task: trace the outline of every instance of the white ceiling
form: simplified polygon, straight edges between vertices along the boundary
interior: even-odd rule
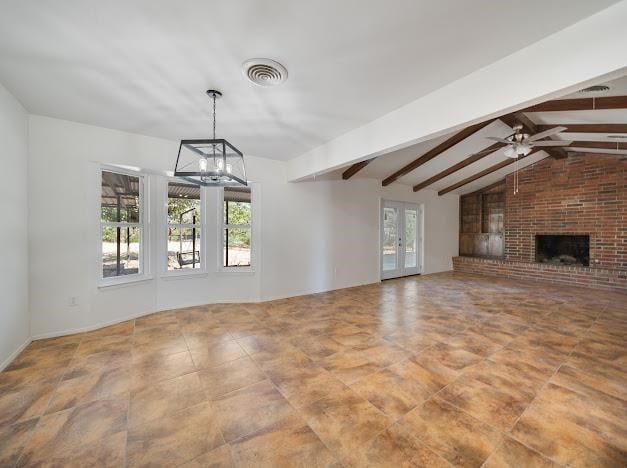
[[[496,121],[444,152],[425,164],[394,182],[414,186],[491,145],[493,142],[484,137],[489,136],[505,136],[511,133],[511,128],[500,121]],[[382,180],[416,159],[454,134],[454,132],[431,140],[378,157],[353,177],[359,178],[372,178]],[[611,110],[547,112],[526,113],[535,124],[557,125],[564,124],[627,123],[627,109],[613,109]],[[499,150],[427,187],[439,191],[506,159],[503,150]],[[463,194],[472,192],[499,180],[516,169],[515,163],[457,189],[453,193]],[[620,142],[627,141],[609,138],[609,135],[624,135],[627,139],[627,134],[583,133],[574,133],[565,131],[554,138],[556,139],[589,141]],[[595,96],[618,96],[627,95],[627,76],[605,83],[611,89],[607,92]],[[541,151],[520,161],[519,168],[532,164],[548,156],[545,152]],[[591,94],[574,93],[561,99],[569,99],[594,96]],[[339,179],[346,167],[331,173],[328,178]],[[594,152],[593,149],[572,147],[579,152]],[[627,154],[627,150],[607,150],[613,154]]]
[[[617,0],[503,0],[496,3],[491,0],[409,0],[351,1],[238,0],[222,1],[192,0],[173,1],[159,0],[111,1],[77,0],[1,1],[0,6],[0,81],[33,113],[171,139],[203,137],[209,134],[209,104],[203,93],[209,87],[221,89],[226,95],[218,104],[218,131],[246,153],[285,160],[332,139],[539,40],[610,5]],[[289,69],[289,80],[279,88],[263,89],[244,81],[240,64],[250,57],[276,58]]]

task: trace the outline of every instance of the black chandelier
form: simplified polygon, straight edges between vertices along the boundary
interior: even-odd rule
[[[248,186],[247,182],[243,154],[225,139],[216,139],[216,99],[222,96],[221,91],[209,90],[205,92],[212,98],[213,108],[213,139],[181,140],[174,172],[174,176],[202,186]]]

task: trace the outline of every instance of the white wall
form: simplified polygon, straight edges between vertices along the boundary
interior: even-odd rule
[[[28,233],[27,218],[28,214],[27,181],[28,147],[28,116],[24,107],[0,84],[0,214],[2,221],[0,228],[0,297],[0,370],[6,366],[28,341],[30,337],[28,303]]]
[[[286,163],[253,157],[246,157],[248,177],[256,183],[254,232],[259,250],[257,270],[248,274],[227,274],[217,272],[217,229],[208,229],[208,274],[202,277],[163,279],[153,264],[155,278],[143,283],[103,289],[97,287],[98,268],[97,257],[97,202],[99,183],[95,175],[99,163],[120,164],[156,171],[172,170],[178,143],[39,116],[30,116],[30,270],[32,333],[35,338],[91,328],[158,310],[216,302],[240,302],[264,300],[375,282],[379,280],[379,198],[425,203],[425,273],[452,269],[451,257],[457,253],[458,197],[452,194],[440,198],[432,190],[414,194],[409,187],[395,185],[384,189],[376,180],[327,181],[292,183],[286,182]],[[150,191],[152,202],[150,209],[153,234],[163,227],[163,206],[156,203],[165,178],[151,175]],[[211,189],[208,204],[208,219],[217,219],[216,189]],[[159,255],[159,244],[151,242],[152,259]],[[71,296],[77,297],[77,306],[68,305]]]

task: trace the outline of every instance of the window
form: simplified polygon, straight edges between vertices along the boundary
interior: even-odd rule
[[[103,170],[101,174],[101,249],[102,275],[103,279],[133,275],[141,275],[143,271],[142,239],[143,235],[143,180],[142,176],[137,176]]]
[[[201,269],[204,262],[202,258],[201,199],[201,188],[196,185],[173,182],[169,182],[168,187],[167,212],[168,221],[167,232],[167,271]]]
[[[252,266],[251,249],[252,219],[251,191],[249,187],[225,187],[223,201],[223,226],[222,230],[223,246],[223,267],[248,267]]]

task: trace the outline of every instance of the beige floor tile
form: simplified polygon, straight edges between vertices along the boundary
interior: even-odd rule
[[[370,468],[381,467],[409,467],[440,468],[450,467],[449,463],[415,438],[406,427],[397,423],[388,428],[361,447],[348,455],[342,462],[344,466],[357,468],[366,467]]]
[[[9,424],[0,425],[0,466],[5,467],[15,466],[25,445],[30,438],[34,429],[38,422],[38,418],[34,418],[26,421],[16,423],[11,425]]]
[[[203,454],[180,466],[182,468],[233,468],[236,466],[232,458],[230,445],[225,444],[221,446]]]
[[[502,436],[498,430],[476,419],[437,397],[435,397],[417,408],[404,417],[401,421],[408,428],[409,432],[442,457],[455,466],[478,467],[484,462],[501,442]]]
[[[627,462],[627,429],[624,423],[627,419],[627,407],[624,400],[619,400],[589,388],[584,394],[550,383],[542,391],[522,416],[511,432],[514,437],[526,445],[561,464],[580,466],[621,466]]]
[[[208,397],[214,399],[220,396],[263,380],[266,378],[264,374],[250,357],[244,355],[244,357],[207,369],[197,372]]]
[[[444,386],[444,381],[437,375],[409,360],[405,360],[355,382],[351,385],[352,389],[390,417],[397,419],[406,414],[416,406],[425,401]]]
[[[152,385],[163,380],[166,380],[197,371],[196,370],[190,354],[187,350],[179,353],[165,355],[157,354],[145,356],[133,357],[132,376],[132,389],[138,389],[147,385]]]
[[[442,343],[440,343],[417,354],[411,359],[419,365],[437,376],[443,382],[447,383],[453,380],[476,364],[482,361],[482,357],[470,352]]]
[[[132,376],[130,366],[106,369],[99,373],[95,372],[74,375],[70,374],[60,382],[46,410],[47,414],[63,410],[86,403],[102,399],[108,399],[119,394],[128,393],[131,388]]]
[[[444,388],[438,395],[442,398],[474,417],[503,431],[509,430],[532,401],[543,382],[532,378],[519,372],[517,368],[484,361],[466,373]]]
[[[485,468],[518,468],[522,467],[529,468],[557,468],[558,465],[513,439],[506,437],[503,442],[499,447],[488,459],[483,466]]]
[[[202,403],[161,418],[151,420],[130,429],[128,434],[127,455],[127,463],[129,467],[148,466],[175,466],[189,461],[224,444],[224,440],[218,426],[218,418],[215,408],[209,403]]]
[[[383,366],[373,363],[364,356],[363,353],[356,350],[348,350],[350,351],[341,352],[328,356],[318,361],[319,364],[330,372],[347,385],[349,385],[361,379],[382,369]]]
[[[236,340],[227,340],[229,341],[213,342],[207,345],[190,349],[191,356],[197,369],[209,369],[220,365],[246,356],[246,353]]]
[[[282,423],[286,419],[297,414],[294,409],[268,380],[264,380],[216,398],[212,403],[215,407],[218,416],[219,424],[225,439],[229,443],[241,438],[267,430]]]
[[[128,406],[128,397],[118,397],[115,399],[95,401],[63,411],[44,416],[40,420],[25,448],[20,461],[20,465],[30,465],[39,463],[49,460],[61,460],[66,457],[74,459],[77,453],[81,453],[86,445],[99,446],[104,439],[125,431]]]
[[[134,428],[151,420],[160,418],[207,401],[200,379],[197,373],[192,373],[146,386],[131,393],[128,422],[129,428]]]
[[[321,399],[302,409],[302,413],[308,424],[337,458],[342,459],[346,457],[387,428],[393,421],[366,400],[348,388],[343,391]]]
[[[339,466],[337,461],[312,430],[300,417],[294,416],[273,427],[240,439],[231,444],[233,457],[237,466],[254,468],[259,467],[266,467],[270,468],[283,466],[324,467]]]

